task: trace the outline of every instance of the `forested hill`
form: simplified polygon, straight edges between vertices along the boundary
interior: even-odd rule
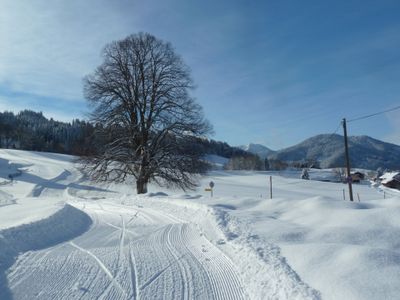
[[[90,140],[93,133],[93,126],[87,122],[73,119],[72,123],[67,123],[48,119],[40,112],[36,112],[28,110],[24,110],[16,114],[9,112],[0,113],[0,146],[3,148],[13,148],[25,150],[42,151],[81,155],[90,152]]]
[[[77,119],[69,123],[48,119],[40,112],[36,112],[28,110],[24,110],[16,114],[9,112],[0,112],[0,148],[13,148],[25,150],[43,151],[79,155],[83,155],[95,152],[93,148],[93,140],[100,138],[95,136],[95,128],[91,123]],[[253,155],[248,152],[231,146],[224,142],[215,141],[211,139],[199,139],[194,147],[200,147],[205,154],[213,154],[229,158],[237,156],[245,157]]]

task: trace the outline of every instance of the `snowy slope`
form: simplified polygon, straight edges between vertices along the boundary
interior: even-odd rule
[[[354,185],[355,199],[359,195],[361,202],[351,203],[343,200],[342,193],[346,186],[342,184],[308,181],[292,178],[285,178],[273,173],[273,199],[268,199],[269,188],[267,174],[235,173],[214,173],[212,180],[216,183],[215,198],[203,199],[207,204],[217,206],[228,214],[227,230],[241,245],[248,244],[270,263],[272,253],[278,253],[300,278],[304,282],[321,292],[322,299],[396,299],[400,293],[400,238],[398,234],[400,227],[400,194],[396,197],[386,195],[387,199],[383,199],[383,194],[365,185]]]
[[[2,162],[23,170],[22,175],[0,187],[13,200],[0,208],[0,299],[255,299],[396,299],[400,292],[400,236],[400,195],[385,194],[366,185],[354,185],[355,198],[362,202],[343,201],[344,184],[302,180],[298,179],[300,174],[295,172],[270,173],[266,172],[233,172],[215,171],[204,177],[198,190],[190,193],[150,186],[150,194],[136,195],[132,189],[133,183],[121,184],[97,185],[87,181],[74,165],[71,157],[22,151],[0,150]],[[204,189],[211,180],[215,183],[214,198]],[[32,209],[34,218],[26,219],[17,217]],[[273,182],[273,199],[269,199],[269,175]],[[1,179],[7,182],[7,176],[3,174]]]
[[[118,192],[118,186],[113,189],[86,185],[83,177],[71,162],[71,158],[44,154],[5,150],[0,150],[1,158],[22,168],[24,174],[5,185],[8,194],[13,196],[14,203],[0,207],[0,218],[2,225],[0,232],[0,299],[73,299],[77,298],[96,299],[244,299],[248,297],[238,270],[232,261],[203,235],[195,224],[159,210],[157,205],[153,208],[145,207],[150,200]],[[29,215],[35,207],[33,218],[20,218],[21,214]],[[14,216],[11,221],[3,221],[8,214]],[[45,203],[43,210],[38,209],[36,204]],[[119,186],[123,189],[129,186]]]

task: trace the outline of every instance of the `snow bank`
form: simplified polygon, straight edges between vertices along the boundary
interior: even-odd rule
[[[5,299],[10,298],[5,275],[5,271],[12,265],[19,254],[27,251],[36,250],[52,246],[80,235],[88,229],[92,222],[88,215],[70,205],[66,204],[63,208],[47,218],[31,223],[5,229],[0,231],[0,299]]]
[[[213,210],[212,214],[217,222],[217,226],[224,232],[225,238],[216,242],[224,251],[230,255],[241,271],[246,285],[251,292],[251,299],[320,299],[320,293],[306,284],[289,265],[286,260],[281,254],[279,247],[266,241],[263,237],[255,234],[236,218],[232,216],[223,209],[218,207]]]
[[[0,206],[0,231],[12,227],[16,227],[23,224],[27,224],[31,223],[47,218],[52,215],[56,213],[58,210],[62,209],[65,204],[64,201],[58,201],[53,198],[34,198],[30,197],[19,199],[13,199],[10,195],[6,195],[6,200],[8,196],[8,200],[9,202],[7,206]],[[0,190],[0,198],[2,194]]]
[[[347,184],[298,179],[296,172],[274,172],[224,172],[218,171],[203,179],[202,186],[196,193],[204,196],[176,195],[158,199],[160,209],[191,222],[197,223],[208,237],[234,261],[240,271],[253,299],[293,299],[305,297],[328,299],[397,299],[400,292],[400,194],[386,192],[386,199],[381,191],[365,185],[352,185],[356,202],[343,201],[343,190],[348,200]],[[211,179],[215,184],[213,199],[204,189]],[[273,175],[273,199],[269,199],[269,175]],[[166,202],[177,204],[180,200],[180,208],[173,209],[160,204]],[[215,227],[217,233],[212,233]]]
[[[286,263],[285,258],[281,256],[279,248],[250,233],[233,217],[228,214],[225,210],[236,210],[235,206],[227,204],[216,204],[212,206],[207,206],[191,200],[201,201],[200,197],[188,197],[188,195],[179,195],[167,197],[155,197],[151,194],[151,198],[147,196],[137,197],[136,204],[153,207],[181,221],[193,224],[215,245],[228,255],[235,265],[242,278],[243,282],[250,299],[319,299],[319,292],[311,288],[299,278],[295,271]],[[258,244],[254,244],[255,239]]]
[[[269,235],[272,241],[281,247],[283,255],[287,257],[290,264],[310,284],[321,291],[323,299],[396,299],[400,293],[399,279],[400,275],[400,240],[399,236],[400,226],[400,198],[369,200],[358,203],[353,203],[335,200],[324,197],[315,197],[294,202],[290,202],[282,200],[272,201],[267,210],[278,215],[276,219],[269,222],[264,222],[264,235]]]
[[[91,223],[91,219],[85,213],[70,205],[66,204],[63,208],[47,218],[31,223],[5,229],[0,231],[0,247],[2,250],[0,255],[2,255],[4,249],[13,250],[17,253],[31,250],[35,250],[51,246],[58,243],[69,239],[87,230]]]

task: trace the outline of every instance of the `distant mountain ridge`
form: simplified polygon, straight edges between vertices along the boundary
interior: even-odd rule
[[[270,149],[267,147],[263,145],[259,144],[249,143],[251,144],[239,146],[237,147],[243,150],[257,155],[261,158],[264,159],[268,157],[270,155],[274,153],[275,153],[275,151]]]
[[[45,118],[43,114],[28,110],[24,110],[16,115],[11,112],[0,112],[0,147],[71,154],[78,155],[86,155],[96,150],[92,146],[94,137],[93,133],[94,129],[93,125],[86,121],[75,120],[71,123],[66,123]],[[240,157],[250,160],[257,155],[262,159],[266,159],[286,162],[290,165],[297,163],[319,162],[320,167],[325,168],[344,167],[344,144],[342,135],[321,134],[316,136],[309,138],[298,144],[278,151],[274,151],[263,145],[252,143],[246,146],[233,147],[224,142],[216,141],[209,139],[199,139],[192,147],[200,147],[205,154],[222,157],[226,161],[231,158]],[[380,167],[395,170],[400,170],[400,146],[382,141],[366,136],[350,136],[349,141],[349,147],[351,167],[355,168],[376,169]],[[222,160],[219,164],[223,164]]]
[[[345,165],[344,154],[344,139],[342,135],[322,134],[309,138],[298,144],[275,152],[267,157],[273,159],[287,162],[318,161],[321,168],[327,168],[342,167]],[[393,144],[384,142],[367,136],[350,136],[348,140],[349,144],[350,164],[352,168],[376,169],[380,167],[395,170],[400,169],[400,146]]]

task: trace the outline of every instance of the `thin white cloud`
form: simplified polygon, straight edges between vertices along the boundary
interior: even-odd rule
[[[84,119],[86,111],[86,107],[84,104],[80,105],[74,104],[75,109],[70,107],[62,109],[62,108],[56,106],[33,100],[25,96],[14,96],[12,97],[0,96],[0,112],[6,111],[10,111],[15,113],[15,114],[23,110],[29,109],[30,110],[43,112],[46,117],[61,121],[70,122],[74,119],[78,118],[80,119]],[[74,114],[71,114],[71,110],[74,110]]]
[[[93,70],[100,60],[100,52],[103,46],[108,42],[126,35],[127,28],[131,28],[119,16],[119,12],[112,8],[113,3],[106,1],[51,1],[39,0],[35,1],[25,0],[1,0],[0,5],[0,83],[7,83],[8,88],[17,92],[25,92],[45,96],[54,96],[68,100],[82,100],[82,77]]]
[[[385,141],[399,145],[400,145],[400,111],[398,110],[385,114],[388,119],[392,128],[391,127],[391,131],[384,139]]]

